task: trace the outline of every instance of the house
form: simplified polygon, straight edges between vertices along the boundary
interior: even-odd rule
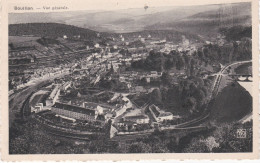
[[[55,87],[50,94],[50,95],[46,101],[46,105],[49,106],[54,105],[52,104],[56,104],[54,103],[58,100],[60,93],[60,85],[58,84],[56,85],[55,86]]]
[[[30,104],[31,112],[37,113],[42,111],[45,110],[46,110],[50,107],[45,107],[46,105],[46,99],[48,96],[48,94],[46,93],[42,94],[37,94],[33,95],[31,101],[30,99]]]
[[[151,71],[150,74],[151,77],[157,77],[158,76],[157,71]]]
[[[124,76],[120,76],[119,79],[120,82],[125,82],[125,77]]]
[[[89,109],[83,107],[71,105],[57,102],[51,107],[51,111],[59,115],[65,116],[71,118],[82,120],[93,121],[97,118],[98,114],[99,113],[95,110]]]
[[[173,120],[175,118],[172,113],[168,112],[161,111],[159,107],[153,104],[149,106],[149,110],[151,113],[154,119],[158,122],[162,122],[166,120]]]
[[[114,49],[118,49],[118,46],[116,45],[113,46]]]
[[[113,118],[113,114],[109,112],[107,112],[104,116],[106,121],[107,121]]]
[[[117,117],[121,115],[125,112],[126,112],[127,107],[124,105],[117,105],[117,107],[114,111],[114,113],[116,116]]]
[[[124,121],[122,118],[121,120],[117,122],[117,126],[121,128],[124,128],[124,130],[128,131],[132,129],[134,129],[137,124],[135,122],[129,121]]]
[[[66,91],[71,85],[71,81],[67,81],[69,82],[65,82],[62,87],[62,90]]]
[[[162,122],[166,120],[172,120],[174,118],[172,113],[168,112],[161,112],[158,117],[157,120],[157,122]]]
[[[139,93],[146,92],[146,88],[145,90],[143,86],[136,86],[135,88],[134,86],[134,91]]]
[[[147,83],[150,83],[151,81],[150,77],[147,77],[145,78]]]
[[[98,43],[97,42],[94,46],[95,48],[99,48],[100,47]]]
[[[43,103],[38,103],[33,107],[31,107],[31,112],[37,113],[42,111],[43,109]]]
[[[126,97],[122,96],[121,96],[116,100],[118,101],[120,101],[118,102],[122,104],[117,104],[116,107],[118,107],[114,110],[114,114],[117,116],[119,116],[126,112],[126,110],[132,108],[132,104],[130,100]]]
[[[122,129],[126,131],[135,130],[137,126],[144,124],[148,124],[150,121],[149,117],[146,115],[138,115],[134,116],[128,116],[121,119],[116,123],[119,128],[120,126],[120,129]]]
[[[145,124],[149,123],[149,119],[150,120],[148,116],[146,115],[137,115],[135,116],[127,116],[122,119],[125,121],[129,121],[134,122],[138,124]]]

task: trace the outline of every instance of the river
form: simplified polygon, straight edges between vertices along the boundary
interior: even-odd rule
[[[253,98],[253,88],[252,90],[253,86],[253,82],[244,82],[238,81],[238,82],[241,86],[247,90],[247,93],[248,91]],[[252,118],[252,112],[250,113],[241,119],[240,122],[243,123],[250,121]]]

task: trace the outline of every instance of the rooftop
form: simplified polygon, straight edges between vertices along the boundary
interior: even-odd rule
[[[169,112],[168,112],[161,112],[159,116],[160,117],[169,116],[173,114]]]
[[[31,102],[31,106],[33,106],[33,107],[37,105],[39,103],[43,102],[43,100],[49,95],[45,94],[37,94],[39,95],[35,95]]]
[[[161,113],[157,110],[160,110],[158,107],[153,104],[153,105],[150,106],[151,109],[157,118],[160,114]]]
[[[78,106],[71,105],[67,104],[61,103],[56,102],[52,107],[61,109],[70,111],[80,113],[89,115],[94,116],[95,114],[95,110],[93,110],[85,108]]]
[[[137,115],[135,116],[126,116],[125,119],[127,120],[140,119],[146,119],[149,117],[145,115]]]

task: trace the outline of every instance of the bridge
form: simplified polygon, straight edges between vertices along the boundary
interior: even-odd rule
[[[221,80],[223,76],[231,76],[232,78],[232,75],[238,79],[240,75],[242,78],[243,76],[241,75],[243,75],[248,78],[245,78],[249,80],[249,78],[250,76],[247,77],[248,74],[227,74],[226,70],[227,70],[231,67],[235,65],[238,65],[252,62],[252,60],[247,60],[249,61],[243,61],[235,62],[225,66],[217,73],[210,75],[212,76],[216,76],[215,82],[213,83],[212,96],[211,94],[210,99],[218,94],[218,91]],[[252,75],[251,76],[252,78]]]
[[[252,82],[252,74],[229,74],[228,76],[232,77],[231,78],[236,80],[239,81]]]

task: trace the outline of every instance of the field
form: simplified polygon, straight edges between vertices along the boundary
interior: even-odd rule
[[[38,39],[41,37],[34,37],[20,36],[11,36],[7,37],[9,38],[9,43],[18,43],[22,42],[33,41]]]

